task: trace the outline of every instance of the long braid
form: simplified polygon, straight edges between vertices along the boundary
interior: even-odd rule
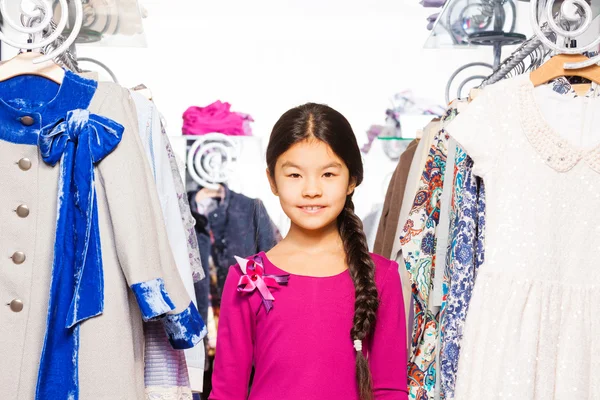
[[[355,288],[355,308],[351,333],[351,339],[364,341],[372,331],[375,325],[377,310],[379,305],[378,294],[374,278],[375,266],[369,253],[368,247],[361,220],[356,216],[351,194],[346,199],[345,207],[338,218],[338,225],[346,255],[346,259]],[[367,360],[362,351],[357,351],[356,360],[356,376],[361,400],[373,400],[373,387],[371,374]]]
[[[363,168],[360,150],[350,123],[343,115],[326,105],[308,103],[285,112],[276,123],[271,134],[266,154],[268,169],[271,175],[272,186],[275,181],[275,170],[278,158],[295,144],[314,137],[328,145],[333,151],[347,166],[351,182],[358,186],[363,180]],[[367,241],[362,229],[362,223],[355,213],[351,194],[346,199],[344,208],[337,219],[338,227],[346,255],[346,259],[355,289],[355,307],[353,319],[353,326],[350,333],[353,342],[358,340],[362,342],[368,339],[374,328],[379,304],[377,290],[374,279],[375,267],[368,250]],[[361,400],[373,400],[373,384],[368,362],[362,351],[358,351],[356,357],[356,379]]]

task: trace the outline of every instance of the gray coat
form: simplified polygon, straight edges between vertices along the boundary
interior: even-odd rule
[[[128,91],[115,84],[100,82],[89,107],[90,112],[112,119],[125,127],[122,140],[118,147],[95,168],[96,184],[105,286],[103,314],[82,323],[80,330],[79,369],[79,391],[81,400],[131,400],[144,398],[144,341],[141,315],[130,285],[158,278],[163,278],[167,290],[176,307],[171,313],[178,313],[187,308],[191,301],[182,283],[171,253],[154,182],[137,131],[135,108]],[[38,147],[0,140],[0,220],[2,224],[0,231],[0,301],[0,372],[0,400],[34,400],[41,351],[45,332],[55,233],[59,168],[46,165],[41,159]],[[16,258],[26,255],[22,263],[15,263],[14,252],[22,252]],[[26,218],[21,210],[18,205],[26,205],[30,211]]]

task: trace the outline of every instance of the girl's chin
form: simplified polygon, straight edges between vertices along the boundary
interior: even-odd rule
[[[337,229],[337,223],[336,219],[326,218],[308,218],[304,217],[299,219],[293,218],[291,220],[292,224],[295,225],[304,230],[311,231],[316,231],[323,230],[332,226],[335,226]]]

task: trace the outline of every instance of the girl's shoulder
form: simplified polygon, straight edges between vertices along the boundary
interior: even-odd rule
[[[384,286],[384,283],[392,277],[399,277],[398,267],[398,263],[394,261],[373,253],[369,253],[375,265],[375,281],[379,289]],[[270,262],[263,251],[254,255],[248,257],[240,258],[237,263],[231,266],[229,273],[232,277],[237,279],[246,273],[240,264],[245,264],[247,260],[251,260],[263,267],[262,272],[268,274],[279,273],[283,273],[283,270],[281,270]]]
[[[265,252],[260,252],[254,255],[246,256],[235,256],[235,262],[230,267],[230,273],[233,273],[237,275],[243,275],[247,273],[249,266],[254,272],[257,265],[263,273],[267,265],[269,270],[272,270],[275,266],[271,264],[267,257]]]
[[[378,289],[381,289],[390,278],[394,277],[398,278],[399,276],[398,267],[399,269],[398,263],[392,260],[386,258],[377,254],[371,253],[371,257],[375,265],[375,279]]]

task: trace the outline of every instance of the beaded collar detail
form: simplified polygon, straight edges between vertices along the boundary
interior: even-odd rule
[[[567,140],[561,137],[546,121],[537,105],[533,90],[534,88],[531,82],[527,78],[519,88],[520,116],[521,124],[528,140],[547,165],[559,172],[567,172],[577,165],[582,160],[592,169],[596,172],[600,173],[600,145],[585,149],[578,148],[573,145]]]

